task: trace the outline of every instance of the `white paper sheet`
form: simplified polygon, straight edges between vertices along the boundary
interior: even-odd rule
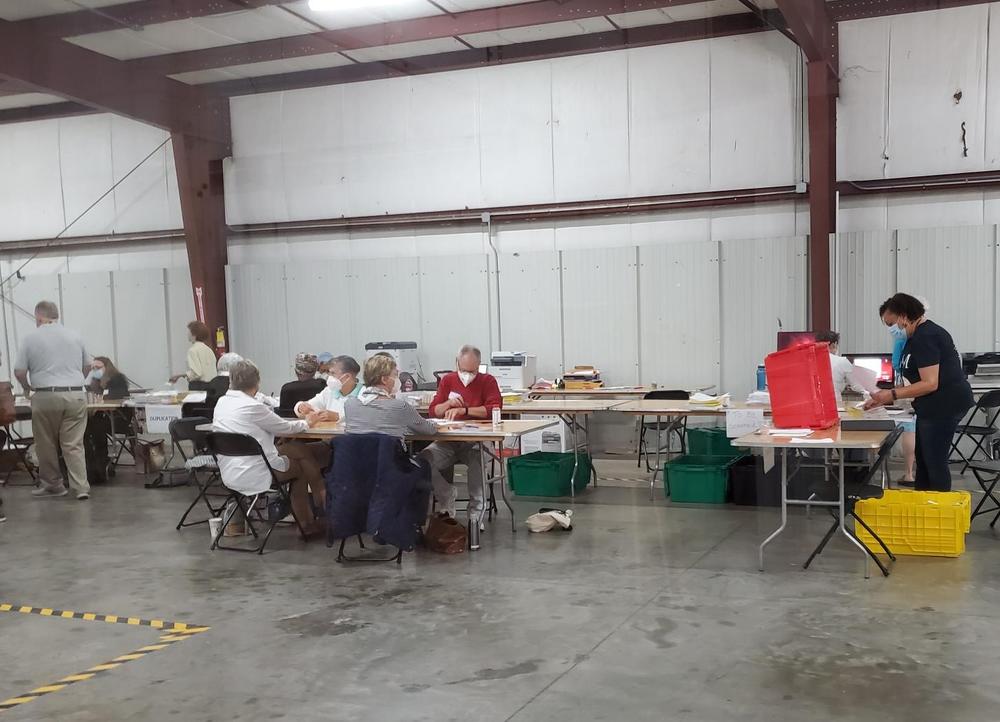
[[[853,384],[862,388],[870,395],[874,395],[878,390],[877,384],[878,378],[877,374],[871,370],[854,364],[850,374],[850,379]]]
[[[768,430],[769,435],[796,437],[802,437],[812,435],[812,429],[803,429],[789,428],[785,429],[779,428],[773,428]]]

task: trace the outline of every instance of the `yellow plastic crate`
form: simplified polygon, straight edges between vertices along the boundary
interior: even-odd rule
[[[932,492],[901,490],[886,490],[882,499],[860,500],[856,506],[856,514],[874,530],[894,554],[901,555],[956,557],[965,552],[965,537],[970,527],[971,498],[969,492]],[[859,524],[855,528],[858,537],[868,548],[877,553],[884,552],[870,534]]]

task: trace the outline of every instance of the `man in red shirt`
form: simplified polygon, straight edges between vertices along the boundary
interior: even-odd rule
[[[429,411],[431,417],[452,420],[486,420],[491,418],[493,409],[502,407],[502,399],[497,381],[492,375],[479,373],[481,354],[478,348],[466,345],[458,352],[457,371],[445,375],[440,381]],[[468,467],[467,477],[470,499],[468,507],[470,526],[478,519],[484,508],[483,472],[479,445],[470,443],[435,442],[420,454],[429,461],[435,497],[439,511],[454,517],[456,493],[453,484],[448,482],[441,473],[461,462]]]

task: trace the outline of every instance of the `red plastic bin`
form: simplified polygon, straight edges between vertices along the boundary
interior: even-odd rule
[[[765,359],[765,364],[774,426],[780,428],[804,428],[821,429],[828,428],[838,423],[839,417],[833,383],[828,344],[809,342],[769,354]]]

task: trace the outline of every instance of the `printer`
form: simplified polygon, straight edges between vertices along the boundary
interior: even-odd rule
[[[498,351],[491,354],[490,363],[488,369],[489,373],[495,377],[500,387],[506,389],[523,389],[530,388],[536,380],[536,368],[537,356],[520,352],[510,352]]]

